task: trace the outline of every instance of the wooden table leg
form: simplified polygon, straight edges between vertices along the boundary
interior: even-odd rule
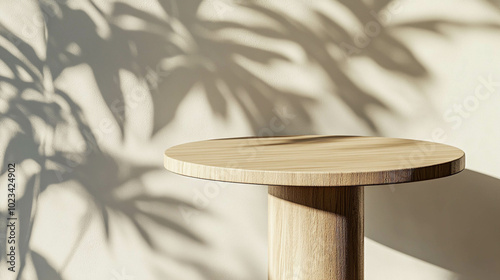
[[[363,280],[364,198],[364,187],[295,187],[269,186],[269,192],[268,210],[269,270],[268,274],[270,280],[308,279],[321,280]]]

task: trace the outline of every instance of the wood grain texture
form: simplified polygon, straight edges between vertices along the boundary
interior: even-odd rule
[[[269,280],[302,279],[327,280],[363,280],[363,236],[364,222],[363,203],[364,205],[363,187],[342,187],[334,188],[269,186],[268,212],[269,226],[268,230],[269,248]]]
[[[465,156],[463,150],[447,145],[429,142],[405,139],[376,137],[303,135],[299,136],[268,137],[260,138],[235,138],[211,140],[183,144],[170,148],[165,152],[164,163],[166,169],[179,174],[199,178],[224,181],[268,185],[297,186],[358,186],[410,182],[445,177],[462,171],[465,166]]]

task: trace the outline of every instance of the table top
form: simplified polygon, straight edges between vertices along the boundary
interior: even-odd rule
[[[399,183],[433,179],[448,176],[462,171],[465,167],[465,155],[463,151],[452,146],[431,142],[406,139],[378,137],[303,135],[299,136],[265,137],[261,138],[253,137],[219,139],[188,143],[175,146],[166,150],[164,160],[165,168],[175,173],[198,178],[223,181],[267,185],[296,186],[354,186]]]

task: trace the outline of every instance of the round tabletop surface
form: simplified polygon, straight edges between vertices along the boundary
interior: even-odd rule
[[[465,166],[465,155],[463,151],[454,147],[437,143],[407,139],[357,136],[339,136],[303,135],[302,136],[256,137],[217,139],[183,144],[170,148],[165,152],[164,163],[166,169],[179,174],[198,178],[222,181],[268,185],[295,186],[352,186],[385,184],[409,182],[445,177],[462,171]]]

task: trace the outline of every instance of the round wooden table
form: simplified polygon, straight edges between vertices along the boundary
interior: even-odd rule
[[[212,180],[263,185],[269,185],[268,198],[269,279],[314,279],[358,280],[363,278],[364,186],[410,182],[445,177],[462,171],[465,166],[465,156],[463,150],[447,145],[415,140],[375,137],[306,135],[300,136],[231,138],[193,142],[172,147],[165,152],[164,163],[166,169],[182,175]]]

